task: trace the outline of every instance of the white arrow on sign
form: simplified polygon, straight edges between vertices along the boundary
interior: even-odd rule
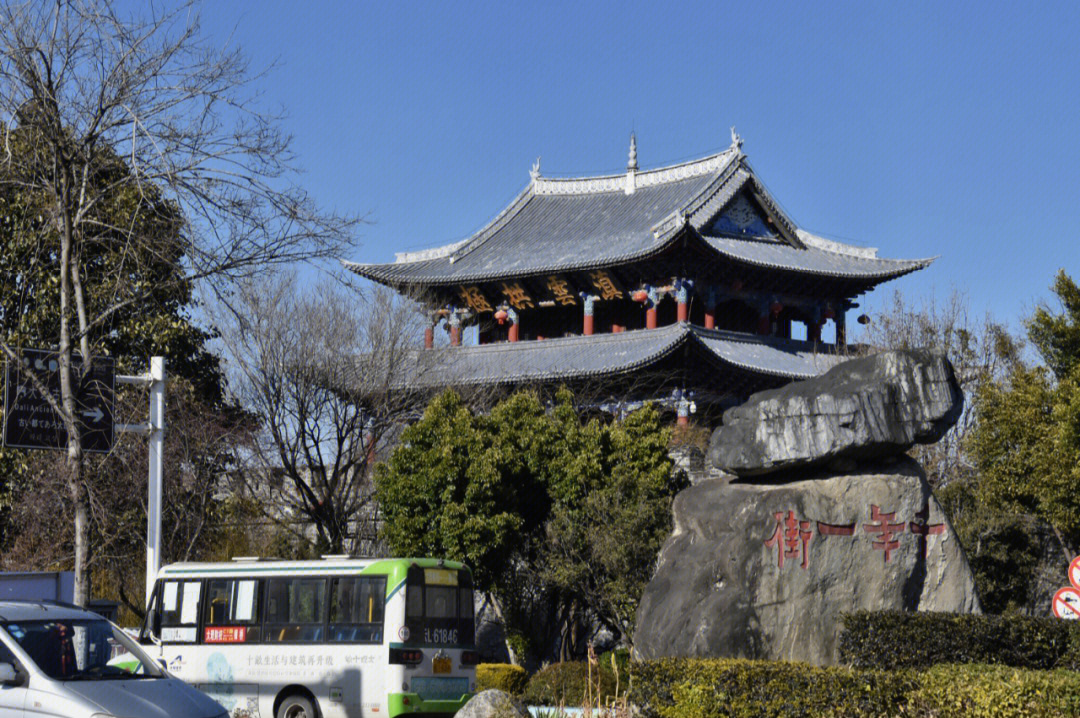
[[[94,423],[98,423],[103,419],[105,415],[101,408],[102,407],[94,407],[93,411],[85,410],[81,412],[83,416],[89,419],[92,419]]]
[[[1052,603],[1052,610],[1054,615],[1059,618],[1070,620],[1080,619],[1080,591],[1072,587],[1065,587],[1058,590],[1055,594]]]

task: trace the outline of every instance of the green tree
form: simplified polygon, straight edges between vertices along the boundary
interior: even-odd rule
[[[619,422],[603,428],[595,445],[599,450],[590,455],[599,465],[588,490],[565,495],[555,506],[548,526],[543,558],[543,575],[551,583],[589,608],[602,622],[632,642],[637,606],[645,587],[652,576],[660,547],[671,531],[671,501],[687,482],[683,472],[673,473],[673,463],[667,453],[671,430],[663,426],[657,408],[649,405]]]
[[[524,470],[528,462],[515,451],[523,439],[492,432],[490,419],[475,414],[455,392],[448,391],[433,399],[420,420],[403,431],[400,445],[386,462],[376,466],[376,489],[383,520],[383,536],[393,553],[404,556],[440,556],[463,561],[472,568],[479,590],[490,592],[536,526],[537,507],[527,504],[527,497],[539,495],[538,478]],[[521,396],[514,398],[514,405],[525,410],[516,423],[523,427],[543,412],[535,397]]]
[[[1080,483],[1080,355],[1080,295],[1074,282],[1063,272],[1059,272],[1052,287],[1061,304],[1060,312],[1042,305],[1027,322],[1029,338],[1045,365],[1030,365],[1017,357],[1004,380],[984,383],[975,396],[977,423],[969,444],[979,476],[977,497],[987,505],[1002,512],[1033,516],[1051,526],[1066,555],[1073,555],[1080,544],[1080,498],[1076,490]]]
[[[465,561],[475,571],[479,588],[492,596],[510,637],[526,638],[535,653],[548,653],[551,621],[556,623],[559,656],[566,657],[584,649],[579,630],[591,617],[630,639],[638,600],[653,571],[659,547],[671,528],[671,501],[686,479],[672,476],[672,463],[666,454],[671,432],[663,427],[657,410],[651,405],[612,425],[583,420],[574,409],[572,393],[561,389],[548,410],[534,392],[520,392],[497,404],[486,416],[474,413],[451,391],[432,401],[422,419],[407,429],[389,460],[376,468],[377,494],[384,522],[383,535],[392,551],[404,555],[440,555]]]

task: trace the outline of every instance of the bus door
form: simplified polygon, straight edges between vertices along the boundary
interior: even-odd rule
[[[144,645],[154,644],[158,646],[157,654],[165,663],[169,671],[188,682],[193,682],[191,671],[191,651],[198,641],[199,607],[202,588],[202,580],[165,579],[157,582],[146,620],[140,633],[140,642]]]
[[[255,663],[261,639],[261,620],[259,611],[263,582],[252,578],[214,578],[205,581],[203,601],[202,656],[198,670],[199,682],[196,686],[216,700],[231,713],[238,710],[254,715],[258,713],[259,677]]]

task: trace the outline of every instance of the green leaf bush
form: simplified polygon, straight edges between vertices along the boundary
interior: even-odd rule
[[[976,664],[939,664],[924,670],[904,669],[886,670],[811,666],[807,664],[736,659],[663,659],[632,664],[632,689],[629,700],[648,718],[862,718],[900,716],[915,718],[1025,718],[1031,716],[1061,717],[1080,715],[1080,673],[1062,669],[1048,671]]]
[[[480,663],[476,670],[477,692],[490,689],[498,689],[514,696],[522,696],[529,681],[528,672],[520,666],[510,664],[492,663]]]
[[[843,627],[839,649],[841,662],[855,667],[884,669],[925,667],[941,663],[985,663],[1033,669],[1080,668],[1080,626],[1076,622],[1014,614],[994,615],[897,612],[859,612],[842,616]]]
[[[801,663],[732,659],[689,659],[674,658],[633,663],[630,701],[651,718],[728,718],[850,716],[898,716],[909,695],[918,685],[912,673],[830,667],[824,668]]]
[[[912,693],[909,702],[910,715],[946,718],[1025,718],[1032,716],[1080,716],[1080,674],[1070,670],[1061,669],[1050,671],[1029,670],[1002,666],[967,664],[963,665],[936,665],[920,673],[918,689]]]
[[[548,665],[532,676],[526,688],[524,698],[527,703],[535,705],[561,706],[604,705],[616,697],[616,678],[610,671],[594,665],[590,673],[587,662],[561,662]]]

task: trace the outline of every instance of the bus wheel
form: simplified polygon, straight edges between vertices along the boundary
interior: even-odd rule
[[[294,694],[286,697],[280,705],[277,711],[276,718],[318,718],[314,710],[310,701],[300,695]]]

